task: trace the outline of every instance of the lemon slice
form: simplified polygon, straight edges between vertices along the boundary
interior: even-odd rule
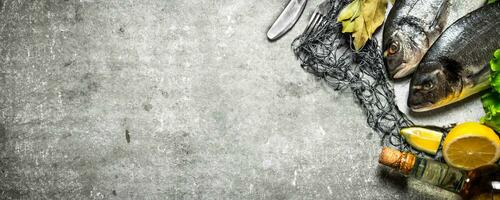
[[[449,165],[466,170],[471,170],[484,165],[492,164],[500,158],[500,140],[497,134],[490,128],[479,123],[473,122],[466,122],[455,127],[449,132],[443,143],[443,155],[445,160]]]
[[[410,127],[401,129],[400,133],[411,146],[416,149],[430,154],[435,155],[437,152],[443,136],[443,133],[441,132],[425,128],[417,127]]]

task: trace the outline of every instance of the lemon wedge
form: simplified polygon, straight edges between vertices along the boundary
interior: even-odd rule
[[[417,127],[410,127],[406,128],[400,129],[400,133],[411,146],[416,149],[430,154],[435,155],[437,152],[443,136],[443,133],[441,132],[425,128]]]
[[[443,157],[448,164],[455,167],[467,170],[471,170],[484,165],[492,164],[500,158],[500,140],[498,136],[491,128],[476,122],[467,122],[458,125],[449,132],[443,143]]]

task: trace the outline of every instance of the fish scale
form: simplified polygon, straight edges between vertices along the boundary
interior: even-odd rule
[[[472,0],[468,1],[458,0],[407,0],[403,1],[397,1],[389,13],[384,27],[383,38],[383,44],[384,56],[387,66],[388,71],[393,78],[403,78],[413,72],[423,56],[438,37],[446,28],[461,17],[474,10],[484,5],[485,0]],[[394,53],[390,51],[391,45],[397,47]]]
[[[454,59],[460,63],[465,63],[469,65],[482,68],[484,64],[484,58],[491,58],[491,52],[485,51],[469,51],[472,49],[481,49],[479,48],[491,49],[500,48],[500,38],[498,38],[498,34],[500,31],[500,9],[497,2],[494,6],[489,6],[476,12],[471,13],[448,28],[439,38],[434,44],[422,61],[435,60],[441,57],[446,57],[450,59]]]
[[[459,101],[483,90],[489,88],[489,81],[490,67],[488,63],[492,56],[495,50],[500,48],[500,1],[483,7],[468,14],[451,25],[435,42],[423,58],[411,80],[408,101],[408,106],[414,111],[425,111],[437,108]]]

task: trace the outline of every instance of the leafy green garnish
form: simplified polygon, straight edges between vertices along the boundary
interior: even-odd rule
[[[500,68],[500,49],[494,52],[494,57],[490,60],[489,64],[492,71],[490,75],[490,85],[494,88],[496,92],[500,92],[500,72],[499,74]]]
[[[487,0],[487,4],[495,3],[497,0]]]
[[[500,70],[500,49],[497,49],[494,53],[494,57],[489,63],[492,70],[492,71],[497,72]]]
[[[489,64],[492,71],[490,75],[490,84],[492,88],[488,93],[484,94],[481,98],[484,110],[486,115],[481,118],[481,122],[493,128],[498,132],[500,132],[500,49],[497,49],[494,53],[494,57],[490,60]]]
[[[490,84],[491,86],[495,91],[492,92],[500,92],[500,77],[499,73],[495,72],[492,72],[489,79],[490,79]]]

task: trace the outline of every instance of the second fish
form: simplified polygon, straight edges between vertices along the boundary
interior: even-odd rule
[[[486,0],[397,0],[394,5],[389,14],[386,21],[383,32],[383,44],[384,56],[389,74],[395,79],[402,78],[412,73],[422,58],[433,43],[446,28],[461,17],[484,5]]]

